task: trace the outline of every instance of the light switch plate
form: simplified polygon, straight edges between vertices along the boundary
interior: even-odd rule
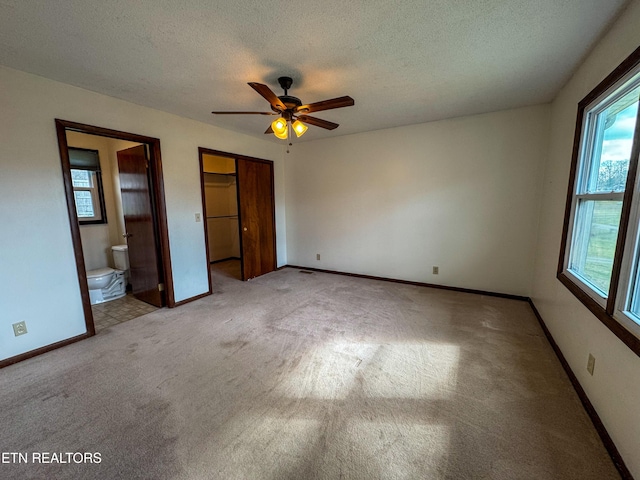
[[[593,376],[594,369],[595,363],[595,358],[590,352],[588,359],[587,367],[587,371]]]

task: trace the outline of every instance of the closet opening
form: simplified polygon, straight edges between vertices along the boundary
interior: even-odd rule
[[[239,221],[238,209],[236,165],[235,159],[207,154],[202,154],[203,201],[206,230],[206,247],[208,252],[210,268],[225,276],[242,280]]]
[[[202,148],[199,148],[199,155],[206,255],[209,271],[210,292],[213,292],[212,273],[245,281],[270,272],[276,269],[275,208],[273,161]]]

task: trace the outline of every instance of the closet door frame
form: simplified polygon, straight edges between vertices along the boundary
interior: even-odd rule
[[[213,294],[213,288],[210,267],[210,258],[208,246],[208,230],[206,218],[206,206],[204,165],[203,156],[204,154],[234,159],[236,163],[236,174],[238,160],[245,160],[270,164],[271,166],[271,203],[273,230],[274,262],[277,258],[276,228],[275,213],[275,197],[273,171],[274,173],[273,161],[206,148],[198,147],[201,188],[201,194],[203,211],[204,233],[204,245],[206,256],[209,289],[208,293]],[[240,248],[241,268],[242,281],[246,280],[244,277],[244,261],[243,242],[241,228],[242,223],[241,212],[241,201],[240,190],[236,176],[236,182],[239,220],[238,223]]]

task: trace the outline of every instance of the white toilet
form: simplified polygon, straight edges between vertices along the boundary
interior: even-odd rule
[[[93,305],[117,299],[125,296],[128,279],[129,262],[128,259],[128,249],[127,245],[117,245],[112,247],[112,253],[116,270],[108,267],[87,271],[87,277],[90,299],[90,303]]]

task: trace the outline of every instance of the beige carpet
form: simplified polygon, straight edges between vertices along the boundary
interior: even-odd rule
[[[2,451],[27,453],[28,463],[0,463],[0,478],[209,479],[600,479],[620,478],[526,302],[318,273],[308,274],[286,268],[244,284],[220,272],[214,276],[216,294],[173,310],[164,309],[106,329],[95,337],[0,370],[0,443]],[[99,452],[101,463],[32,463],[33,453]]]

